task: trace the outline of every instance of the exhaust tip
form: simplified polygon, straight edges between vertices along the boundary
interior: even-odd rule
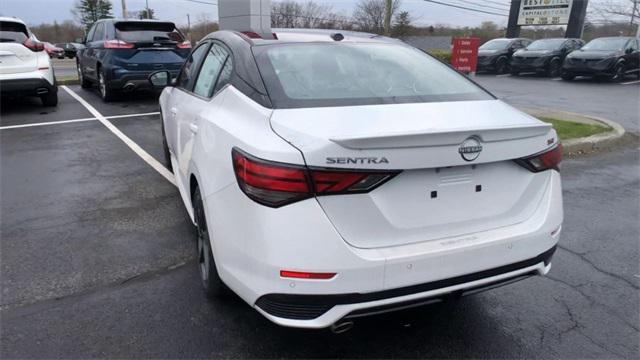
[[[335,334],[340,334],[345,333],[352,329],[354,325],[354,322],[350,320],[342,320],[344,321],[339,321],[331,325],[330,330]]]
[[[131,91],[135,90],[136,87],[135,84],[131,83],[128,83],[124,85],[123,90],[126,91]]]

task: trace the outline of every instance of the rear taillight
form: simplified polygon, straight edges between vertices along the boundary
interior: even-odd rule
[[[107,49],[130,49],[134,48],[134,44],[126,42],[122,40],[108,40],[104,42],[104,48]]]
[[[561,144],[558,144],[557,146],[551,149],[538,154],[516,160],[517,163],[524,167],[533,172],[539,172],[552,169],[559,171],[562,158],[562,153],[563,149]]]
[[[183,42],[176,44],[177,48],[184,49],[190,49],[192,46],[190,41],[183,41]]]
[[[261,204],[272,207],[279,207],[315,196],[365,193],[371,191],[397,175],[400,171],[380,171],[358,170],[326,169],[310,168],[303,166],[272,162],[256,158],[234,148],[232,152],[233,164],[238,183],[242,191],[251,199]]]
[[[24,46],[35,52],[39,52],[45,50],[45,46],[44,43],[38,41],[31,38],[27,38],[23,43]]]
[[[263,39],[263,37],[259,34],[255,32],[251,31],[242,31],[241,34],[245,35],[247,38],[252,39]],[[272,37],[274,40],[278,40],[277,34],[276,33],[272,33]]]

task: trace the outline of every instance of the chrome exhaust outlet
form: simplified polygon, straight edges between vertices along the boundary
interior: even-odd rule
[[[129,92],[135,90],[136,86],[136,85],[132,83],[128,83],[124,85],[123,89],[125,92]]]
[[[354,325],[354,322],[350,320],[341,320],[331,325],[330,330],[335,334],[340,334],[345,333],[352,329]]]

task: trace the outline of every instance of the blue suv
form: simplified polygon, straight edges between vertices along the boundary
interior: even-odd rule
[[[101,97],[105,102],[110,101],[120,92],[150,87],[147,78],[152,72],[160,70],[168,70],[173,77],[177,76],[183,64],[191,49],[191,44],[177,28],[174,23],[151,20],[127,20],[105,19],[95,23],[88,33],[84,43],[86,47],[78,51],[77,58],[77,66],[80,83],[83,88],[90,88],[94,83],[98,84]]]

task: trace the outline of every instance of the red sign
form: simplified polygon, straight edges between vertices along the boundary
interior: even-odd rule
[[[454,38],[453,43],[452,60],[451,58],[452,65],[456,70],[467,73],[476,72],[478,56],[478,50],[480,43],[480,38]]]

